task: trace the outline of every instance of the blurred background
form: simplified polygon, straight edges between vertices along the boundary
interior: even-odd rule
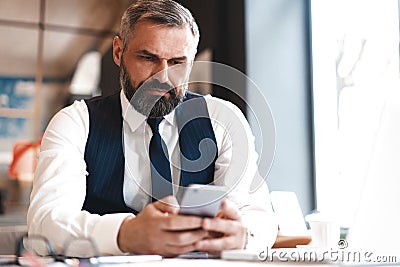
[[[400,187],[400,173],[397,166],[399,140],[394,133],[399,131],[400,114],[396,111],[399,95],[399,0],[180,0],[182,4],[191,10],[200,28],[201,35],[197,60],[213,61],[229,65],[247,75],[258,87],[269,103],[275,120],[276,146],[273,165],[265,177],[271,190],[294,191],[298,198],[304,215],[317,210],[332,213],[345,228],[351,226],[355,212],[361,201],[372,192],[364,190],[377,181]],[[107,95],[119,91],[118,76],[119,71],[113,62],[111,52],[112,37],[119,31],[120,16],[132,0],[0,0],[0,204],[0,224],[24,224],[26,212],[40,138],[52,116],[74,100],[99,95]],[[192,89],[203,94],[209,93],[235,103],[247,117],[254,131],[258,153],[262,152],[263,137],[250,108],[257,103],[258,94],[244,80],[239,80],[242,98],[226,89],[215,85],[202,85]],[[375,187],[375,197],[386,198],[390,192]],[[214,74],[211,68],[195,74],[206,77]],[[400,201],[398,196],[387,201]]]

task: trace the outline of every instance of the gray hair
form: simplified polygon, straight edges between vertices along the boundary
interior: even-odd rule
[[[173,0],[138,0],[127,8],[121,19],[120,37],[126,50],[128,40],[131,38],[135,24],[140,21],[145,20],[153,22],[160,25],[164,25],[170,27],[179,27],[188,26],[193,34],[195,41],[196,49],[198,44],[200,36],[198,26],[189,10]]]

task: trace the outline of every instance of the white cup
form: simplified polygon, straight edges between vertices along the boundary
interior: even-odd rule
[[[306,216],[305,219],[309,224],[311,229],[311,236],[312,240],[310,246],[321,248],[337,248],[340,237],[340,227],[338,223],[334,220],[323,215],[319,213],[315,213]]]

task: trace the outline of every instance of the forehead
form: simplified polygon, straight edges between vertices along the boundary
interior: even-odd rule
[[[195,39],[189,27],[189,26],[176,27],[161,25],[148,21],[139,21],[135,26],[127,43],[127,50],[131,52],[141,51],[145,50],[163,58],[172,58],[185,56],[189,58],[194,57],[195,45]]]

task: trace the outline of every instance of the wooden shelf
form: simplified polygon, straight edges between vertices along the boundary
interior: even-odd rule
[[[25,118],[30,119],[34,118],[34,113],[32,110],[24,109],[6,108],[0,108],[0,117],[13,118]]]

